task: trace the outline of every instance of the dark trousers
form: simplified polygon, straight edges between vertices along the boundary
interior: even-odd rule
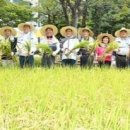
[[[64,59],[63,61],[62,59],[62,64],[66,66],[74,66],[76,64],[76,60],[70,59]]]
[[[111,66],[111,61],[103,61],[105,62],[100,61],[98,62],[99,66],[100,67],[104,67],[102,66],[109,67]]]
[[[94,58],[94,56],[88,55],[82,55],[80,58],[80,66],[83,67],[87,67],[91,68],[93,64]]]
[[[130,67],[130,57],[128,57],[128,67]]]
[[[117,54],[116,57],[116,64],[117,68],[124,68],[128,67],[128,61],[126,56],[120,55]]]
[[[55,57],[51,55],[45,54],[43,54],[41,61],[41,63],[42,67],[46,67],[50,68],[50,67],[54,66],[55,62]]]
[[[26,66],[33,67],[34,63],[34,56],[32,55],[28,56],[19,56],[19,59],[20,67],[23,68]]]

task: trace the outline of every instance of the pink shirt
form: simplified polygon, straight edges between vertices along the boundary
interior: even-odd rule
[[[96,52],[96,53],[98,57],[103,56],[103,55],[105,51],[106,47],[99,47],[101,46],[97,47]],[[112,55],[113,54],[108,54],[105,59],[105,61],[111,61]]]

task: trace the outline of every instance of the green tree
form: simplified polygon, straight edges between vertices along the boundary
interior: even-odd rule
[[[33,19],[32,14],[32,10],[26,7],[27,6],[22,6],[14,4],[10,4],[10,3],[0,8],[0,19],[1,17],[0,24],[1,28],[2,26],[6,26],[7,25],[16,27],[19,23],[24,22],[31,21],[29,20]]]

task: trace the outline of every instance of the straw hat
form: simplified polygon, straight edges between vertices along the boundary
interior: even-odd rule
[[[66,30],[70,29],[71,30],[72,30],[74,36],[78,35],[77,34],[77,29],[75,27],[71,26],[66,26],[61,28],[60,32],[62,36],[66,37]]]
[[[97,40],[100,41],[102,41],[103,37],[107,37],[111,40],[109,41],[112,42],[116,39],[110,34],[106,33],[101,33],[103,34],[99,34],[97,37]]]
[[[0,35],[5,36],[5,30],[10,30],[13,36],[15,36],[17,33],[15,29],[9,26],[4,26],[6,27],[2,27],[0,30]]]
[[[18,29],[21,31],[23,31],[24,26],[29,26],[32,32],[34,30],[34,26],[32,24],[28,23],[22,23],[18,25]]]
[[[129,37],[130,35],[130,30],[126,28],[122,27],[124,28],[120,28],[122,29],[116,31],[115,34],[116,37],[120,37],[120,32],[122,31],[126,31]]]
[[[40,31],[42,35],[46,36],[44,35],[46,35],[46,30],[49,28],[53,30],[53,34],[56,35],[58,32],[58,30],[56,26],[51,24],[50,24],[43,26]]]
[[[90,31],[89,32],[89,34],[92,38],[94,34],[92,30],[87,27],[84,28],[79,28],[78,32],[80,36],[81,34],[81,37],[84,30]]]

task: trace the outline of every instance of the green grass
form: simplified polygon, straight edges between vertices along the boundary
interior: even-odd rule
[[[0,68],[0,130],[130,130],[130,75],[129,70],[105,69],[100,69],[96,68],[91,70],[82,70],[79,68],[64,68],[46,69],[38,68],[30,69],[8,68]]]

